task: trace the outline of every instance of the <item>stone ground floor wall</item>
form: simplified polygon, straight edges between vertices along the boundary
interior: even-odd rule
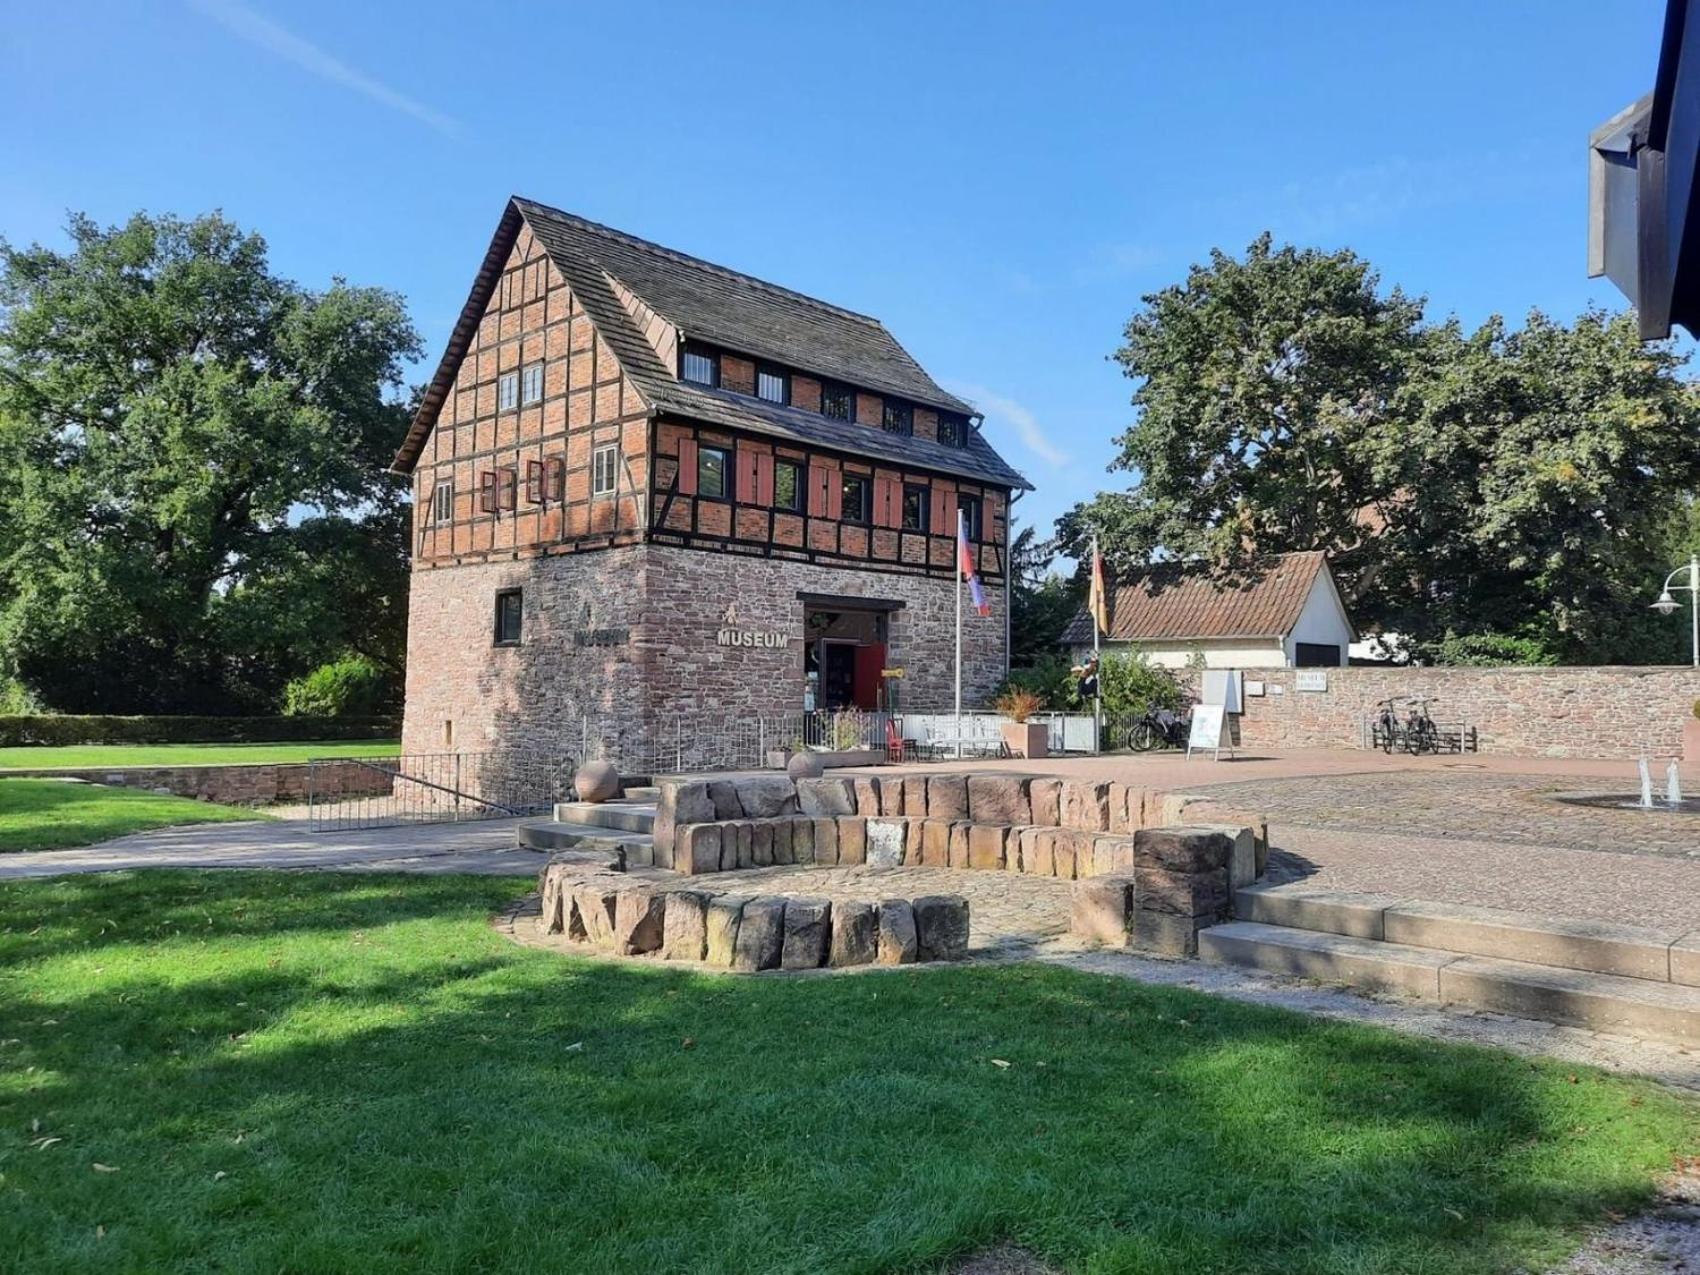
[[[1272,669],[1246,670],[1246,681],[1264,683],[1265,695],[1247,696],[1239,727],[1242,747],[1361,747],[1367,742],[1366,724],[1387,697],[1430,696],[1430,713],[1439,722],[1476,726],[1480,751],[1515,756],[1624,758],[1681,754],[1685,722],[1700,694],[1700,670],[1685,667],[1639,666],[1528,668],[1389,668]],[[1326,674],[1326,690],[1297,690],[1297,678],[1306,674]]]
[[[546,749],[576,754],[586,746],[585,721],[601,739],[596,756],[669,751],[678,734],[703,739],[761,717],[800,713],[804,707],[805,593],[899,604],[889,611],[886,665],[904,669],[899,692],[902,709],[939,710],[952,704],[954,679],[955,587],[950,579],[845,569],[783,559],[643,545],[590,553],[415,571],[411,587],[404,753]],[[1003,590],[988,586],[992,615],[964,617],[964,706],[983,706],[1006,672]],[[524,591],[522,642],[513,647],[493,644],[495,594],[511,587]]]
[[[250,805],[306,802],[310,787],[317,798],[385,795],[391,791],[391,779],[372,767],[334,760],[314,765],[298,764],[52,769],[8,771],[10,777],[48,777],[76,779],[109,786],[168,792],[177,796],[230,805]]]

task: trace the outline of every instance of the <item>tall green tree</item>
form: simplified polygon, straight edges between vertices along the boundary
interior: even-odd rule
[[[1037,538],[1035,527],[1025,527],[1012,542],[1011,663],[1018,667],[1030,667],[1049,657],[1060,657],[1060,637],[1080,606],[1083,592],[1075,580],[1051,570],[1057,553],[1053,542]]]
[[[419,340],[399,295],[338,280],[315,292],[272,273],[264,240],[215,213],[189,220],[140,214],[113,228],[74,215],[68,252],[0,243],[0,678],[14,677],[55,710],[114,712],[271,710],[286,678],[345,649],[370,650],[395,664],[404,604],[402,486],[384,473],[408,419],[398,395],[404,363],[419,354]]]
[[[1668,634],[1654,628],[1643,602],[1654,563],[1672,544],[1671,522],[1700,483],[1700,405],[1670,346],[1642,346],[1628,317],[1588,313],[1569,326],[1535,313],[1516,331],[1497,317],[1470,333],[1454,322],[1425,325],[1420,301],[1381,287],[1371,267],[1352,253],[1276,248],[1265,234],[1239,259],[1217,252],[1182,284],[1145,297],[1116,357],[1133,380],[1136,416],[1112,468],[1136,473],[1136,484],[1075,507],[1058,522],[1058,547],[1079,556],[1095,529],[1112,564],[1124,567],[1167,555],[1196,559],[1227,578],[1250,569],[1260,553],[1328,550],[1359,627],[1397,632],[1432,652],[1447,638],[1497,638],[1576,663],[1670,658]]]

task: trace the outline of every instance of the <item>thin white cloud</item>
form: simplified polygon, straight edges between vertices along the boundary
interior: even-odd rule
[[[316,76],[360,94],[380,104],[411,117],[450,137],[460,135],[463,130],[460,122],[376,80],[234,0],[186,0],[191,7],[240,38]]]
[[[948,380],[945,385],[951,392],[977,405],[989,421],[1007,425],[1014,430],[1023,445],[1054,468],[1061,469],[1070,463],[1071,457],[1053,444],[1031,410],[1021,403],[976,384]]]

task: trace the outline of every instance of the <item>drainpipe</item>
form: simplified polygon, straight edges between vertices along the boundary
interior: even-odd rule
[[[1006,631],[1005,650],[1005,678],[1009,678],[1012,662],[1012,596],[1013,574],[1014,506],[1019,499],[1026,494],[1024,490],[1011,488],[1007,502],[1005,561],[1005,627]]]

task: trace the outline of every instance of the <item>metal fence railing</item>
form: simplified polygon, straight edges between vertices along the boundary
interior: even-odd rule
[[[307,787],[308,820],[310,831],[324,832],[399,825],[446,823],[549,814],[556,802],[571,798],[575,759],[558,753],[529,749],[500,749],[474,753],[405,754],[394,758],[310,760]]]
[[[581,719],[580,754],[585,758],[611,761],[623,775],[653,775],[764,769],[780,762],[781,756],[805,750],[869,753],[871,763],[886,759],[890,714],[870,712],[823,710],[772,714],[684,713],[658,714],[643,721],[586,716]]]

